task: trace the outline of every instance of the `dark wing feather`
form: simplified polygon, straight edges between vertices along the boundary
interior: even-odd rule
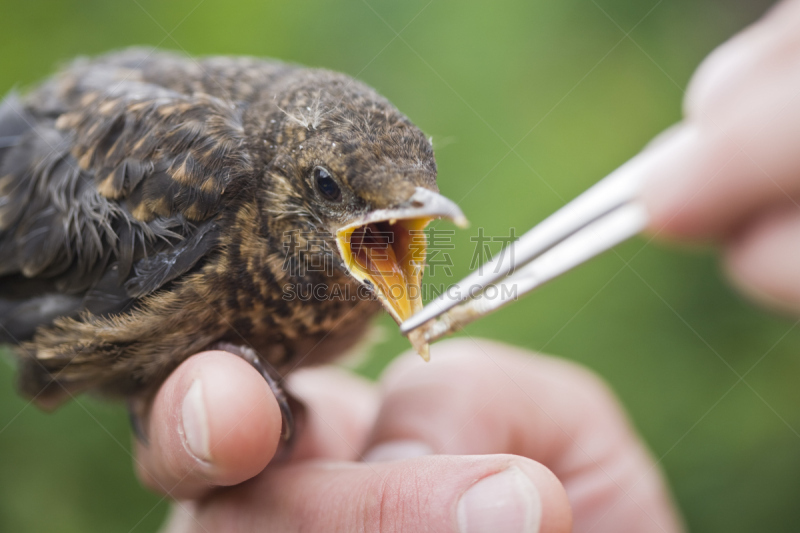
[[[189,271],[208,251],[211,246],[216,243],[219,236],[219,228],[215,222],[209,221],[201,225],[190,238],[184,240],[170,249],[159,254],[141,260],[135,265],[134,274],[125,284],[126,293],[133,297],[140,297],[150,293],[172,280],[182,273]]]
[[[204,94],[181,94],[134,76],[125,82],[122,69],[101,61],[96,64],[80,63],[34,92],[24,102],[13,93],[0,104],[0,322],[17,341],[28,338],[37,325],[50,323],[56,315],[75,315],[84,310],[99,314],[121,312],[136,298],[151,293],[195,267],[216,246],[219,230],[214,219],[223,206],[225,192],[233,182],[253,174],[242,125],[242,109],[229,102]],[[11,286],[27,280],[24,293]]]
[[[138,220],[147,221],[177,213],[192,221],[204,220],[218,211],[222,195],[232,179],[250,170],[250,162],[246,155],[240,109],[208,95],[183,96],[176,93],[170,97],[144,98],[124,96],[110,98],[99,92],[91,92],[82,101],[86,103],[80,109],[61,115],[55,124],[58,129],[72,132],[74,141],[71,152],[81,168],[93,175],[98,191],[106,198],[123,201],[129,212]],[[141,188],[141,195],[130,196],[136,188]]]

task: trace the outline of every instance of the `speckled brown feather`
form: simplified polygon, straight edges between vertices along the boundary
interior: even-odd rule
[[[132,49],[89,60],[79,60],[23,98],[11,94],[0,107],[0,319],[6,340],[20,345],[22,391],[44,404],[55,404],[73,393],[91,389],[118,396],[150,394],[185,357],[223,341],[249,346],[282,373],[336,356],[358,340],[380,304],[365,298],[307,301],[284,298],[287,284],[324,284],[332,290],[349,287],[355,295],[358,284],[343,268],[330,230],[356,216],[405,202],[418,185],[436,191],[436,168],[430,144],[413,124],[370,88],[343,75],[250,58],[217,57],[196,59],[152,50]],[[318,252],[337,265],[332,272],[286,269],[304,258],[286,256],[285,238],[297,234],[302,243],[319,238],[329,245]],[[316,195],[310,181],[311,170],[322,163],[337,176],[347,198],[341,206],[326,205]]]

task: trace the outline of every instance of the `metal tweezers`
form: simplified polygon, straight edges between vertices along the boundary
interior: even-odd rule
[[[506,305],[560,275],[641,232],[648,223],[648,214],[638,198],[646,164],[638,155],[510,244],[460,282],[455,284],[421,310],[401,324],[401,332],[406,335],[419,328],[425,340],[430,343]]]

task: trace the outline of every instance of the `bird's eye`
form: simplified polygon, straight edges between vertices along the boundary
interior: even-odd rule
[[[336,202],[340,201],[342,197],[341,191],[338,185],[327,170],[321,167],[316,167],[313,172],[314,180],[316,186],[319,192],[328,200]]]

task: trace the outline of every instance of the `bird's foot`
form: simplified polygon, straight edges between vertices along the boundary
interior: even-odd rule
[[[280,460],[286,459],[291,452],[299,430],[305,417],[305,405],[299,400],[286,391],[282,385],[283,377],[270,365],[262,360],[252,348],[246,346],[236,345],[230,343],[220,342],[212,348],[232,353],[239,356],[253,366],[265,380],[277,399],[282,415],[282,427],[281,438],[283,445],[275,457]]]
[[[127,400],[127,405],[131,430],[135,438],[146,447],[149,443],[146,420],[147,416],[148,403],[141,398],[137,397],[132,397]]]

